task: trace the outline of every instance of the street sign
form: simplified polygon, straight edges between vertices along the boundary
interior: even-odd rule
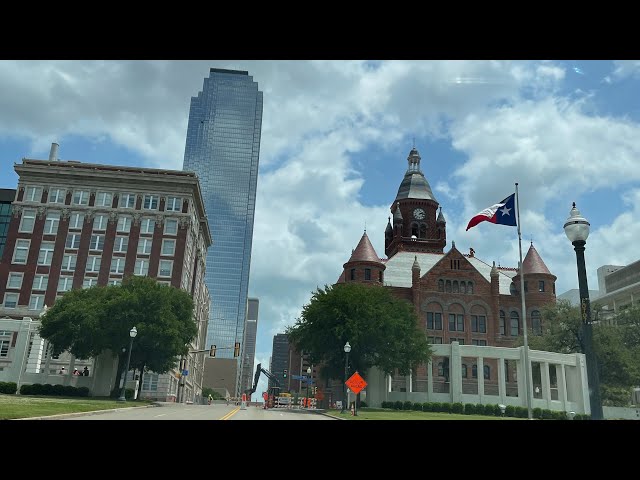
[[[306,376],[300,375],[291,375],[291,379],[296,380],[302,380],[307,377]]]
[[[367,386],[367,382],[360,376],[358,372],[355,372],[345,383],[351,390],[353,393],[357,394]]]
[[[184,369],[186,370],[183,370],[182,374],[185,376],[188,376],[188,370]]]

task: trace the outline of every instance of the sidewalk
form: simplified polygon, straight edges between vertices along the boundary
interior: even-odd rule
[[[156,402],[150,405],[125,407],[112,409],[97,410],[84,412],[79,412],[60,414],[46,416],[32,417],[13,419],[11,420],[53,420],[67,418],[77,416],[96,415],[104,413],[117,411],[121,410],[141,408],[159,407],[162,406],[160,402]]]

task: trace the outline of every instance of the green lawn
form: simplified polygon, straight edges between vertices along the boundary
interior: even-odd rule
[[[471,415],[453,414],[434,412],[406,411],[399,410],[379,409],[368,408],[358,411],[355,417],[348,411],[340,415],[340,410],[328,410],[327,413],[343,419],[352,420],[523,420],[518,418],[477,415]]]
[[[153,402],[147,401],[135,401],[119,402],[113,399],[102,399],[87,397],[80,398],[76,397],[71,398],[61,397],[28,396],[0,394],[0,420],[26,418],[44,416],[68,413],[85,412],[109,409],[148,405]]]

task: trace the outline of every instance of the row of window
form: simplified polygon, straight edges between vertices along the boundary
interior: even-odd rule
[[[36,214],[36,209],[23,209],[21,220],[19,227],[19,233],[33,233],[33,229],[35,224]],[[61,211],[48,211],[46,217],[43,233],[48,235],[57,234],[61,216]],[[73,230],[82,229],[85,214],[82,212],[71,212],[69,219],[69,230]],[[119,232],[129,233],[133,222],[133,217],[122,215],[118,217],[116,231]],[[154,233],[155,227],[155,219],[151,217],[143,217],[140,221],[140,234],[150,234]],[[105,214],[95,214],[93,222],[93,231],[106,230],[108,222],[109,215]],[[167,218],[164,222],[164,234],[171,235],[176,235],[178,228],[178,219]]]
[[[447,362],[440,362],[438,365],[438,376],[444,377],[448,379],[449,375],[449,368]],[[484,379],[490,380],[491,370],[489,365],[483,365],[483,373]],[[462,378],[468,378],[467,365],[462,363],[461,368],[461,374]],[[472,364],[472,378],[477,378],[477,364]]]
[[[50,266],[55,248],[55,242],[48,241],[46,242],[41,242],[38,256],[37,265]],[[13,260],[13,264],[26,264],[30,245],[30,240],[22,239],[18,239],[15,246]],[[175,256],[176,240],[172,239],[162,239],[161,255],[166,256]],[[89,247],[89,251],[102,251],[104,247],[105,235],[91,235]],[[141,255],[149,255],[151,252],[152,242],[152,238],[141,238],[138,240],[137,253]],[[128,246],[128,237],[116,237],[113,250],[114,253],[126,253]],[[80,234],[70,234],[67,239],[65,245],[65,249],[78,249],[80,241]],[[63,258],[63,270],[67,267],[73,265],[74,268],[67,268],[66,269],[74,270],[77,257],[75,254],[65,254]]]
[[[543,280],[539,280],[538,283],[538,292],[545,292],[545,281]],[[517,293],[517,287],[516,285],[513,281],[510,286],[510,294],[512,295],[516,295]],[[528,281],[524,281],[524,289],[525,293],[528,293]],[[552,288],[554,294],[555,292],[555,286],[552,282]]]
[[[443,344],[443,337],[433,336],[428,336],[427,339],[429,344]],[[484,339],[472,339],[471,345],[478,346],[487,346],[487,341]],[[450,337],[450,344],[457,340],[460,345],[465,345],[465,339],[461,337]]]
[[[94,206],[111,208],[113,204],[114,193],[110,192],[102,192],[100,191],[96,193]],[[36,202],[41,202],[43,187],[35,186],[27,186],[25,190],[23,201]],[[54,188],[48,189],[48,203],[59,204],[64,204],[67,188]],[[88,206],[90,193],[88,190],[74,190],[72,196],[71,205]],[[118,199],[118,207],[123,208],[135,208],[137,194],[133,193],[120,193]],[[158,210],[160,195],[147,194],[143,196],[142,208],[148,210]],[[168,196],[165,202],[165,211],[181,212],[182,208],[182,197]]]
[[[440,279],[438,282],[438,292],[454,293],[473,294],[473,282],[469,281],[447,280]]]
[[[534,335],[542,335],[542,331],[541,316],[539,310],[533,310],[531,313],[531,330]],[[510,314],[509,331],[511,336],[518,336],[520,331],[519,320],[519,314],[513,310]],[[499,333],[502,335],[507,335],[507,329],[506,316],[505,312],[501,310],[499,320]]]
[[[371,274],[372,272],[370,268],[365,268],[364,271],[364,280],[366,281],[370,281],[372,280],[372,276]],[[353,281],[356,279],[356,270],[357,269],[354,268],[350,269],[350,280]],[[379,270],[379,277],[378,281],[383,284],[383,272]]]
[[[450,313],[448,319],[449,317],[448,327],[449,331],[465,331],[465,319],[463,314],[458,314]],[[442,313],[438,312],[427,312],[427,329],[434,330],[443,330],[442,319]],[[486,315],[470,315],[471,327],[471,332],[486,333]]]

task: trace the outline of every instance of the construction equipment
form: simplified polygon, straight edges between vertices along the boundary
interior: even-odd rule
[[[256,371],[254,377],[254,382],[252,388],[245,391],[246,395],[250,399],[252,394],[255,393],[261,372],[263,374],[274,383],[268,389],[268,396],[266,402],[266,407],[270,408],[274,407],[281,388],[277,377],[267,370],[261,367],[261,364],[257,364]]]

